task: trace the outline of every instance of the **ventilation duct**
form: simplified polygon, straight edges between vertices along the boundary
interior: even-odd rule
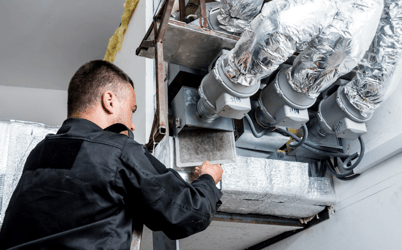
[[[359,64],[356,76],[345,86],[344,91],[351,104],[360,111],[362,116],[369,117],[395,89],[402,74],[393,74],[401,64],[402,56],[402,2],[395,0],[386,0],[384,10],[373,43]]]
[[[224,73],[233,82],[246,86],[250,86],[256,84],[261,79],[271,74],[277,67],[288,59],[296,50],[297,46],[302,46],[305,42],[309,42],[321,32],[324,28],[330,24],[337,10],[334,1],[324,0],[279,0],[266,3],[263,7],[261,12],[251,23],[249,28],[245,31],[233,50],[224,57]]]
[[[372,27],[377,27],[380,19],[383,8],[383,0],[341,0],[337,1],[338,11],[330,25],[323,29],[323,31],[315,38],[308,45],[297,57],[294,62],[292,67],[288,70],[287,75],[288,80],[293,89],[306,95],[311,98],[316,98],[319,94],[330,86],[341,76],[351,71],[358,63],[363,58],[364,54],[368,49],[374,37],[376,29]]]
[[[242,33],[249,26],[251,21],[257,16],[260,11],[264,1],[262,0],[221,0],[220,8],[220,12],[217,18],[221,25],[219,27],[230,32],[238,33]]]

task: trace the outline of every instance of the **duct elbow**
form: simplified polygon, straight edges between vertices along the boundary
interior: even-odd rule
[[[338,12],[330,25],[323,29],[321,33],[309,43],[306,49],[301,52],[295,60],[293,65],[287,74],[288,79],[294,90],[303,93],[312,98],[316,98],[320,93],[329,87],[341,76],[351,71],[358,63],[363,58],[364,54],[368,49],[374,37],[381,15],[383,8],[383,0],[340,0],[338,3]]]
[[[232,82],[247,86],[252,86],[260,79],[270,75],[274,70],[296,51],[297,47],[301,46],[315,37],[330,23],[336,12],[336,6],[332,1],[326,0],[304,0],[300,1],[290,0],[279,0],[269,2],[264,5],[260,14],[250,23],[250,27],[244,31],[240,39],[233,50],[225,56],[223,69],[225,74]]]

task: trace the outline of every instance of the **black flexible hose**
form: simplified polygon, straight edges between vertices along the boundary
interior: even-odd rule
[[[339,150],[340,149],[325,147],[321,146],[312,142],[306,141],[305,143],[311,147],[325,152],[340,153]],[[298,141],[300,140],[297,136],[290,132],[289,131],[278,128],[277,127],[274,131],[286,136],[289,136]],[[343,157],[347,157],[350,155],[346,155]]]
[[[328,159],[323,161],[325,162],[323,163],[325,163],[327,168],[332,174],[338,178],[346,178],[351,176],[354,175],[353,171],[349,171],[344,173],[337,173],[334,168],[331,161]]]
[[[363,158],[363,157],[365,153],[365,144],[363,139],[360,135],[359,137],[360,147],[360,152],[359,157],[356,162],[351,165],[353,166],[348,167],[347,165],[353,160],[357,157],[357,153],[354,154],[350,156],[341,164],[340,168],[347,171],[352,170],[357,167]]]
[[[306,141],[305,142],[303,145],[300,146],[311,151],[317,154],[333,157],[341,157],[346,158],[350,156],[350,155],[339,152],[323,151],[325,150],[318,149],[314,147],[317,146],[319,147],[320,146],[313,143]],[[293,138],[293,139],[297,141],[301,141],[301,139],[292,133],[286,130],[280,128],[276,128],[276,129],[272,131],[277,132],[278,132],[287,136],[289,136]]]
[[[305,124],[303,124],[302,129],[302,139],[298,142],[294,144],[295,143],[289,143],[289,146],[293,148],[296,148],[302,146],[306,141],[308,137],[308,130]]]
[[[264,130],[259,133],[258,134],[251,119],[249,115],[247,114],[246,113],[245,117],[247,121],[248,122],[253,135],[255,136],[253,137],[260,138],[264,135],[265,131],[266,130]]]

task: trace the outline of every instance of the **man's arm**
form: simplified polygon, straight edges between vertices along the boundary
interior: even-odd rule
[[[139,220],[152,230],[157,231],[163,231],[169,238],[174,239],[183,238],[203,230],[210,224],[217,209],[220,203],[219,199],[223,195],[215,185],[221,178],[222,171],[220,166],[206,163],[199,167],[197,171],[200,175],[199,179],[190,184],[184,181],[181,177],[178,172],[172,169],[168,169],[141,146],[133,145],[129,145],[123,153],[121,157],[124,167],[119,169],[116,178],[116,185],[120,185],[124,188],[126,195],[128,208],[139,213],[133,215],[133,220]]]

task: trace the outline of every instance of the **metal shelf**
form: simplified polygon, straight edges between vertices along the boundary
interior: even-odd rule
[[[164,61],[170,63],[180,65],[199,70],[206,70],[208,66],[219,52],[223,49],[233,49],[239,37],[199,27],[175,20],[169,20],[166,27],[165,35],[163,41],[163,47]],[[153,23],[136,52],[138,56],[154,59],[155,57],[155,47],[152,46],[155,39],[154,32]]]

